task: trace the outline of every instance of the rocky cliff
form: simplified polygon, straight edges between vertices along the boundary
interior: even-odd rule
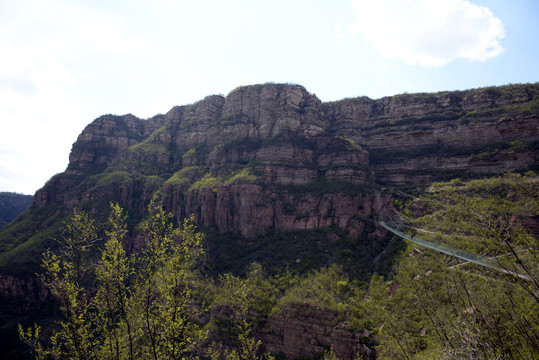
[[[165,114],[144,121],[131,115],[120,116],[106,115],[97,119],[85,129],[74,144],[66,172],[54,178],[35,194],[34,205],[39,208],[51,203],[62,204],[68,207],[89,204],[98,198],[118,200],[124,207],[136,207],[142,212],[149,199],[157,194],[162,202],[180,218],[193,213],[201,224],[215,226],[219,231],[239,233],[247,237],[276,230],[308,229],[335,224],[354,233],[362,231],[357,219],[377,213],[372,206],[372,195],[376,186],[423,185],[438,179],[532,169],[537,168],[539,129],[539,84],[534,84],[430,94],[408,94],[374,100],[359,97],[326,104],[300,86],[273,84],[239,87],[226,97],[210,96],[192,105],[175,107]]]
[[[3,252],[0,259],[3,269],[37,259],[46,243],[44,230],[51,229],[75,206],[97,216],[106,213],[110,201],[117,202],[127,210],[133,225],[140,219],[151,199],[156,199],[179,219],[192,215],[205,229],[239,238],[235,251],[244,244],[254,250],[261,238],[270,234],[331,228],[335,231],[315,238],[310,246],[322,248],[345,237],[361,244],[362,249],[372,249],[365,266],[370,267],[388,250],[386,232],[369,221],[378,217],[381,204],[390,208],[393,199],[383,188],[426,186],[435,180],[538,169],[539,155],[539,83],[430,94],[406,94],[374,100],[363,97],[325,103],[299,85],[266,84],[238,88],[226,96],[209,96],[194,104],[174,107],[168,113],[144,120],[131,115],[105,115],[89,124],[74,143],[66,171],[55,176],[35,194],[32,209],[26,223],[22,220],[0,235]],[[360,351],[371,357],[368,348],[359,348],[361,335],[333,325],[327,314],[319,313],[309,319],[288,319],[286,313],[271,319],[272,333],[264,335],[268,349],[294,357],[312,354],[332,344],[337,347],[340,354],[351,354]],[[15,280],[0,285],[5,297],[21,288]],[[311,333],[315,327],[323,332],[318,338],[295,336],[303,332]],[[293,350],[298,343],[304,344],[301,352]],[[19,240],[11,242],[4,240],[14,236]]]
[[[270,318],[267,325],[270,330],[258,334],[263,341],[266,351],[283,354],[288,358],[295,359],[324,353],[328,348],[332,348],[336,357],[343,360],[357,359],[359,354],[364,359],[376,359],[376,354],[372,347],[372,338],[368,331],[358,332],[352,331],[342,322],[338,322],[334,315],[326,311],[307,309],[304,314],[292,314],[284,313]],[[370,343],[371,347],[366,345]]]

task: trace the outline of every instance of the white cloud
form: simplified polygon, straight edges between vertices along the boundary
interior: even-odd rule
[[[75,90],[84,82],[80,79],[88,73],[86,59],[128,54],[139,45],[129,39],[121,18],[66,2],[54,0],[31,1],[21,0],[9,0],[0,3],[0,83],[0,169],[0,191],[14,191],[31,193],[43,185],[48,178],[56,173],[64,170],[68,160],[67,155],[78,134],[91,119],[90,100]]]
[[[357,16],[349,28],[352,33],[361,35],[365,41],[385,58],[398,58],[407,63],[425,66],[442,66],[458,58],[476,61],[485,61],[498,55],[504,50],[499,41],[505,36],[503,24],[488,8],[476,5],[464,0],[352,0],[352,5]]]

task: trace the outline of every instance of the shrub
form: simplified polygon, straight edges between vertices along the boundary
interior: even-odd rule
[[[199,180],[194,183],[189,187],[189,191],[198,190],[200,190],[204,188],[213,188],[214,191],[216,191],[217,187],[222,185],[223,183],[222,179],[215,177],[211,176],[211,174],[207,173]]]
[[[258,182],[258,180],[257,176],[251,173],[251,169],[249,168],[244,168],[225,181],[225,185],[228,185],[244,183],[254,183]]]

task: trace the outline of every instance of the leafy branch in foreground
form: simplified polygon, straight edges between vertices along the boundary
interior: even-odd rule
[[[48,348],[39,342],[40,326],[25,330],[19,325],[19,335],[22,341],[29,345],[36,359],[58,358],[83,359],[153,359],[190,358],[201,333],[195,325],[189,321],[187,305],[191,295],[191,284],[194,273],[193,268],[203,253],[201,234],[196,231],[191,219],[187,219],[177,227],[172,226],[171,215],[152,202],[149,208],[149,217],[142,229],[147,244],[140,252],[129,255],[124,248],[127,232],[125,215],[118,205],[111,204],[111,210],[105,235],[106,241],[99,261],[93,266],[88,259],[91,247],[98,240],[96,227],[86,214],[76,212],[66,228],[60,253],[56,255],[49,250],[44,253],[41,278],[59,302],[63,318],[49,340]]]

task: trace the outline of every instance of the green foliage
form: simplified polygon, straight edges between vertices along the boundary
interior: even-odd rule
[[[350,151],[358,151],[367,152],[361,146],[356,143],[351,139],[344,137],[343,138],[346,142],[346,149]]]
[[[218,234],[214,232],[207,233],[210,250],[209,259],[216,273],[222,273],[231,272],[238,275],[244,275],[247,271],[246,266],[254,261],[260,263],[270,275],[275,275],[288,272],[292,274],[304,274],[332,264],[340,264],[344,271],[360,281],[367,281],[372,271],[386,274],[391,271],[393,260],[402,249],[403,244],[401,240],[390,237],[373,243],[369,241],[366,234],[373,231],[373,224],[368,222],[365,229],[366,233],[355,239],[349,237],[341,230],[335,227],[321,228],[305,231],[274,232],[264,236],[260,236],[251,242],[231,234]]]
[[[159,141],[159,135],[163,134],[167,132],[167,127],[168,126],[164,125],[162,126],[150,134],[147,139],[149,140],[147,141]]]
[[[19,323],[18,330],[21,341],[31,348],[31,355],[37,360],[45,360],[47,357],[47,352],[43,348],[40,342],[41,327],[35,324],[33,328],[31,327],[25,331]]]
[[[33,273],[39,270],[41,254],[46,247],[56,245],[50,238],[58,235],[63,222],[66,217],[55,205],[48,205],[47,206],[29,211],[24,212],[0,232],[0,266],[3,274],[18,274]]]
[[[506,155],[525,152],[537,146],[537,143],[529,143],[517,140],[515,140],[508,143],[495,144],[487,146],[482,149],[477,149],[471,153],[470,158],[472,160],[480,160],[491,159],[498,155]]]
[[[202,244],[202,234],[196,232],[191,219],[186,219],[180,227],[175,230],[170,222],[172,215],[164,212],[158,205],[150,204],[150,219],[143,224],[143,232],[147,234],[146,239],[146,246],[138,262],[138,281],[135,287],[134,298],[138,300],[143,318],[143,328],[146,334],[146,340],[149,345],[145,357],[169,359],[188,357],[193,349],[194,341],[197,336],[196,329],[188,320],[188,312],[187,305],[191,295],[191,280],[194,275],[195,266],[203,253]]]
[[[142,142],[130,147],[129,150],[132,153],[136,153],[143,156],[152,156],[169,153],[164,144],[156,142],[144,141]]]
[[[171,215],[164,212],[162,208],[152,203],[149,208],[149,217],[142,227],[147,243],[141,253],[127,254],[123,246],[127,233],[123,211],[118,205],[112,205],[108,226],[105,231],[106,242],[101,252],[101,258],[94,267],[88,259],[89,251],[97,239],[97,231],[93,222],[86,214],[75,212],[71,222],[67,224],[60,254],[48,251],[44,254],[42,279],[59,302],[64,318],[50,338],[50,344],[46,349],[38,341],[40,331],[37,325],[32,329],[19,329],[21,339],[31,346],[35,358],[110,359],[157,359],[190,358],[195,344],[200,335],[195,325],[188,320],[187,307],[190,297],[195,266],[202,253],[202,235],[196,232],[191,220],[186,219],[180,227],[174,228],[170,221]]]
[[[470,181],[458,179],[436,184],[412,201],[402,197],[400,207],[419,237],[491,256],[498,265],[511,269],[516,266],[534,281],[529,281],[463,263],[427,249],[414,250],[410,244],[395,266],[392,259],[402,251],[402,243],[389,239],[374,246],[365,239],[352,240],[332,227],[311,232],[286,232],[249,243],[222,237],[212,243],[212,256],[219,252],[224,258],[210,261],[225,268],[213,269],[220,272],[233,269],[244,276],[225,274],[212,281],[201,277],[194,271],[202,254],[201,239],[189,222],[175,229],[169,215],[153,204],[149,216],[138,229],[144,236],[146,246],[139,253],[128,254],[124,247],[126,234],[125,217],[118,206],[114,206],[103,238],[107,239],[97,259],[91,252],[99,232],[87,215],[75,212],[74,221],[68,224],[61,252],[45,254],[43,278],[59,301],[65,317],[46,348],[39,344],[40,328],[20,329],[21,339],[32,347],[36,358],[53,357],[118,358],[177,358],[189,356],[200,337],[200,329],[187,319],[187,303],[193,299],[207,307],[228,314],[225,319],[215,318],[206,327],[207,331],[221,333],[221,343],[214,343],[206,355],[213,359],[263,358],[260,342],[253,337],[254,329],[259,331],[266,318],[281,312],[300,313],[309,308],[330,310],[338,321],[346,320],[349,328],[372,335],[357,340],[372,349],[377,345],[379,358],[451,359],[456,358],[532,358],[536,354],[539,331],[537,239],[527,233],[517,220],[539,214],[539,182],[534,172]],[[231,265],[259,260],[244,271]],[[263,266],[269,269],[271,277],[264,272]]]
[[[454,242],[448,242],[450,238],[455,237],[460,247],[490,255],[497,255],[489,251],[477,237],[481,229],[477,226],[482,226],[490,217],[494,217],[498,220],[510,218],[514,216],[525,217],[539,214],[539,180],[531,171],[528,175],[510,174],[504,176],[478,180],[472,180],[465,183],[456,179],[448,183],[434,183],[429,191],[419,200],[411,204],[407,210],[409,214],[414,216],[412,223],[416,227],[425,230],[421,233],[428,241],[431,234],[439,231],[447,235],[446,244],[458,245]]]
[[[365,303],[365,313],[371,318],[371,325],[378,329],[377,335],[380,340],[380,359],[391,359],[404,356],[411,358],[421,358],[429,354],[430,358],[466,358],[475,359],[510,358],[511,352],[514,358],[532,358],[537,351],[536,341],[539,329],[532,324],[537,324],[537,301],[516,282],[484,276],[476,276],[451,267],[447,259],[426,250],[421,253],[402,258],[395,280],[400,286],[391,297],[387,285],[383,284],[377,303]]]
[[[51,349],[44,351],[38,343],[33,353],[42,353],[53,358],[58,357],[62,358],[69,357],[80,359],[86,359],[97,358],[92,354],[95,340],[91,330],[92,324],[91,317],[90,302],[84,290],[85,285],[84,281],[88,274],[85,265],[89,249],[97,238],[95,225],[86,214],[75,212],[71,222],[66,224],[64,235],[61,240],[63,245],[60,254],[55,254],[49,250],[43,254],[43,274],[39,277],[48,287],[52,294],[56,296],[60,304],[60,308],[66,319],[60,322],[60,329],[51,336]],[[21,332],[21,338],[24,339],[24,332]]]
[[[261,265],[255,262],[251,264],[245,279],[240,278],[228,273],[220,277],[220,283],[219,290],[214,299],[213,306],[226,306],[237,309],[241,312],[248,311],[253,311],[260,316],[267,316],[275,304],[278,291],[272,282],[272,278],[267,277]]]
[[[200,179],[204,173],[204,168],[200,166],[188,166],[190,167],[185,167],[180,170],[176,172],[168,179],[166,181],[164,185],[167,186],[174,186],[189,185],[195,181],[196,179]]]
[[[349,279],[342,269],[335,264],[327,268],[322,268],[309,274],[301,280],[294,286],[287,290],[284,296],[280,298],[276,308],[272,311],[277,312],[286,309],[291,310],[304,308],[306,305],[312,308],[319,308],[329,310],[337,314],[346,312],[351,299],[355,294],[349,289]]]
[[[235,338],[231,346],[213,343],[208,352],[211,359],[224,359],[228,360],[245,359],[274,359],[271,355],[261,353],[262,341],[253,339],[252,334],[253,328],[260,320],[268,315],[275,301],[276,290],[265,276],[264,272],[260,264],[253,263],[245,279],[228,274],[221,276],[219,290],[213,302],[213,307],[228,308],[231,313],[229,327],[220,331],[232,332]]]
[[[163,180],[160,176],[154,175],[150,175],[148,176],[143,176],[136,178],[136,182],[140,183],[143,193],[149,194],[153,194],[160,190],[163,184]]]
[[[491,96],[507,100],[513,100],[525,96],[527,97],[527,101],[493,107],[469,111],[463,116],[463,120],[470,119],[475,120],[480,117],[508,113],[519,113],[523,115],[527,115],[536,114],[539,110],[539,92],[537,89],[537,84],[527,84],[524,89],[520,86],[511,88],[507,87],[493,88],[489,91]],[[524,90],[524,92],[516,96],[512,94],[515,90],[520,91],[518,90]]]
[[[239,171],[235,173],[228,179],[223,184],[228,185],[244,183],[257,183],[258,179],[256,175],[252,174],[250,168],[244,168]]]
[[[115,171],[113,172],[106,172],[97,176],[98,179],[96,185],[97,188],[108,188],[112,186],[126,186],[131,187],[133,183],[133,175],[125,171]]]
[[[539,111],[539,84],[510,85],[462,91],[432,93],[402,94],[391,97],[389,105],[378,102],[374,103],[373,111],[382,113],[396,103],[403,104],[440,104],[444,103],[444,114],[422,117],[409,117],[383,122],[374,123],[367,128],[372,129],[392,131],[410,128],[417,130],[424,128],[429,123],[440,121],[452,122],[456,125],[484,119],[490,121],[492,117],[502,114],[528,115],[535,114]],[[463,107],[464,102],[474,102],[477,95],[482,95],[489,99],[490,104],[480,108],[466,111]],[[361,102],[361,98],[357,99],[347,99],[340,102],[348,103]],[[448,98],[450,103],[445,105]]]
[[[144,175],[158,175],[163,172],[164,169],[168,171],[169,163],[169,159],[171,155],[170,150],[163,143],[156,141],[150,136],[149,138],[135,145],[129,147],[125,156],[118,158],[116,162],[109,167],[109,171],[126,171],[132,173],[136,173]]]
[[[190,148],[189,150],[185,152],[182,156],[182,158],[193,157],[196,153],[196,148]]]
[[[369,158],[372,163],[377,164],[396,162],[417,157],[437,155],[440,156],[469,156],[473,160],[492,158],[493,157],[500,154],[510,154],[524,152],[537,147],[537,143],[531,143],[520,141],[514,141],[510,142],[493,144],[486,146],[460,147],[453,147],[441,146],[436,144],[406,149],[393,150],[373,149],[369,152]]]
[[[225,144],[222,143],[220,144],[215,145],[211,152],[209,153],[212,154],[218,153],[218,152],[223,150],[224,148],[225,150]]]
[[[238,341],[237,348],[233,348],[214,343],[209,348],[207,352],[210,360],[274,360],[275,358],[271,355],[267,353],[262,353],[261,347],[263,342],[255,340],[252,336],[252,327],[247,320],[243,319],[235,324],[238,332]]]
[[[426,192],[407,206],[405,210],[416,236],[435,242],[441,242],[458,249],[464,249],[490,256],[496,266],[526,275],[528,280],[462,262],[428,249],[414,250],[409,246],[407,256],[400,257],[392,282],[387,282],[373,277],[367,296],[356,304],[353,312],[353,325],[372,329],[380,340],[379,353],[381,359],[405,358],[476,359],[507,358],[535,358],[539,350],[539,267],[538,263],[539,243],[517,220],[536,215],[539,208],[538,183],[536,174],[530,173],[525,175],[511,174],[500,177],[465,182],[459,179],[435,184]]]
[[[323,360],[339,360],[336,355],[332,347],[330,350],[325,352],[323,358]]]
[[[212,188],[215,192],[219,186],[223,185],[223,183],[222,179],[215,177],[214,178],[210,173],[204,175],[201,179],[195,182],[189,187],[189,191],[202,190],[200,189],[208,188]]]

